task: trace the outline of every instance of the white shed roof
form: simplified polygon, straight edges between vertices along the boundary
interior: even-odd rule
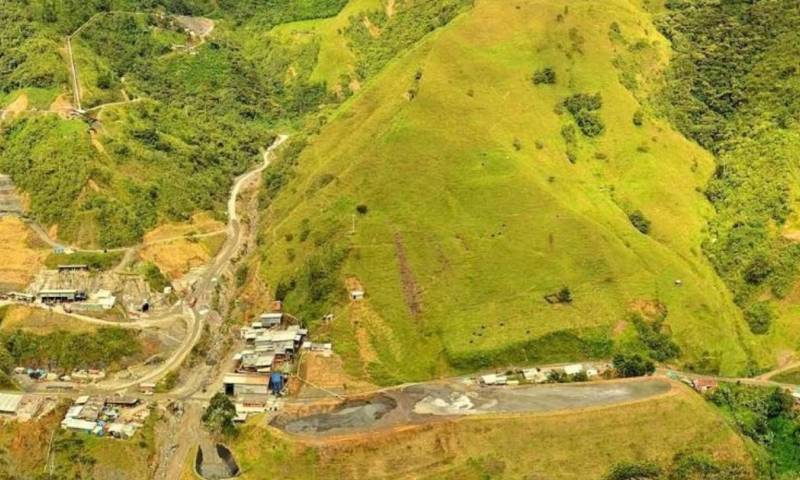
[[[93,430],[98,423],[69,417],[64,419],[61,423],[62,428],[89,431]]]
[[[6,393],[0,393],[0,412],[5,413],[16,413],[20,403],[22,399],[22,395],[18,394]]]

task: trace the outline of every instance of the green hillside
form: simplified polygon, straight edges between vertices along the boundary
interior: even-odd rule
[[[14,1],[3,7],[0,37],[5,41],[0,57],[0,108],[21,100],[28,107],[5,120],[0,127],[0,171],[11,175],[30,197],[31,215],[47,227],[57,226],[60,239],[70,242],[107,247],[135,244],[147,231],[164,222],[188,219],[196,211],[222,212],[232,179],[260,159],[259,150],[269,145],[278,126],[302,125],[306,118],[337,99],[330,95],[324,82],[309,78],[317,62],[315,46],[283,43],[268,35],[270,28],[278,23],[337,15],[346,2],[339,0],[303,0],[236,2],[181,1],[139,2],[131,0],[92,1],[78,7],[68,2]],[[71,38],[84,113],[78,118],[66,119],[76,102],[71,90],[65,36],[81,27]],[[215,25],[209,37],[201,40],[188,34],[173,14],[209,15]]]
[[[634,2],[563,2],[482,0],[439,31],[433,33],[366,82],[357,96],[346,103],[319,133],[296,143],[267,175],[269,215],[264,231],[263,276],[294,310],[300,310],[312,324],[329,311],[337,314],[331,326],[318,326],[318,333],[331,335],[353,372],[367,372],[378,382],[402,381],[501,363],[565,360],[609,355],[612,348],[640,345],[629,320],[630,311],[666,308],[665,326],[683,352],[680,362],[698,370],[734,373],[769,361],[701,248],[714,210],[702,191],[715,168],[713,156],[670,126],[649,99],[662,89],[671,46],[652,23],[653,17]],[[364,303],[348,304],[344,284],[348,277],[356,277],[368,293]],[[549,304],[544,296],[569,288],[572,303]],[[364,52],[376,51],[351,29],[351,46]],[[383,58],[366,54],[364,62]]]

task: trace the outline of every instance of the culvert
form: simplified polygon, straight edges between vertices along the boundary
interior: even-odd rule
[[[198,448],[195,460],[195,470],[198,476],[206,480],[223,480],[233,478],[239,475],[240,470],[231,451],[224,445],[217,443],[211,451],[204,452],[202,446]]]

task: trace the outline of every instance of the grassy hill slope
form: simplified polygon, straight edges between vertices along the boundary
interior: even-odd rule
[[[713,169],[712,156],[648,113],[634,95],[651,89],[668,57],[668,44],[654,29],[647,14],[630,2],[507,2],[484,0],[375,76],[297,156],[298,144],[267,177],[268,187],[278,190],[277,174],[295,177],[271,202],[263,267],[265,279],[311,322],[332,310],[338,315],[332,326],[319,329],[330,334],[354,370],[366,369],[379,382],[422,378],[458,368],[478,368],[497,363],[556,360],[609,354],[612,336],[628,337],[624,321],[632,308],[658,300],[668,309],[666,322],[688,361],[704,359],[700,368],[730,373],[743,370],[752,351],[750,334],[726,290],[701,252],[704,224],[712,209],[700,191]],[[571,94],[597,92],[603,97],[599,115],[606,129],[591,139],[574,127],[572,116],[558,105]],[[346,277],[356,277],[368,292],[365,303],[348,306],[343,285]],[[543,297],[567,285],[573,294],[572,304],[550,305]],[[532,72],[548,67],[555,69],[556,83],[533,85]],[[637,210],[652,222],[649,234],[640,233],[627,217]],[[633,124],[636,111],[643,111],[642,126]]]
[[[243,471],[242,478],[252,480],[272,478],[277,475],[292,479],[307,478],[400,478],[467,479],[497,478],[510,479],[600,479],[614,464],[626,462],[652,462],[666,467],[677,453],[709,455],[719,464],[734,463],[743,466],[741,476],[722,476],[717,478],[753,478],[750,456],[746,444],[710,405],[685,387],[675,394],[645,402],[560,415],[469,418],[396,431],[389,431],[322,444],[307,445],[291,440],[263,427],[263,422],[249,422],[232,446]],[[676,473],[671,478],[690,478]]]

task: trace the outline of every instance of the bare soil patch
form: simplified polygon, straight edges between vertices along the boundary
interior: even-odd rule
[[[404,296],[406,304],[412,316],[418,316],[421,312],[422,308],[419,291],[414,276],[413,271],[407,258],[401,233],[395,234],[395,241],[396,255],[400,272]]]
[[[144,235],[144,245],[139,254],[142,259],[152,262],[158,266],[160,270],[174,280],[181,278],[194,267],[205,265],[215,253],[214,243],[202,240],[210,237],[195,238],[196,235],[207,235],[215,232],[224,235],[222,222],[213,219],[205,214],[198,214],[193,217],[191,222],[180,224],[169,224],[163,225]]]
[[[74,109],[74,108],[69,98],[66,94],[61,94],[53,101],[49,107],[49,110],[58,114],[63,118],[68,118]]]
[[[22,93],[12,102],[3,109],[2,110],[2,114],[0,114],[0,121],[9,120],[14,119],[22,113],[27,109],[29,105],[29,101],[27,95],[24,93]]]
[[[33,280],[34,276],[43,266],[44,260],[47,255],[47,250],[41,246],[35,234],[17,217],[0,217],[0,256],[3,260],[0,264],[0,288],[18,289],[23,287]]]

